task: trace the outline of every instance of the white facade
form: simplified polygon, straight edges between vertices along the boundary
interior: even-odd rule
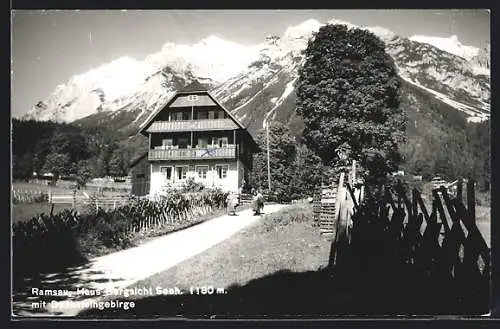
[[[238,160],[204,160],[202,161],[163,161],[150,163],[151,176],[150,187],[150,195],[158,194],[166,185],[173,187],[181,187],[189,178],[193,178],[197,182],[204,184],[208,188],[220,188],[225,191],[231,191],[238,192],[238,191],[244,172],[243,164]]]

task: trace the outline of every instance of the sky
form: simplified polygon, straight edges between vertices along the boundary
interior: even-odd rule
[[[268,34],[282,36],[287,28],[312,18],[324,22],[334,18],[362,26],[382,26],[403,37],[418,35],[445,37],[456,35],[461,43],[482,48],[490,41],[490,13],[486,10],[357,10],[142,10],[78,10],[64,11],[48,10],[12,11],[11,30],[11,76],[12,92],[11,113],[13,117],[22,116],[37,102],[46,98],[54,91],[57,85],[67,82],[73,75],[82,73],[123,56],[143,60],[146,56],[160,51],[163,44],[168,42],[193,44],[210,35],[247,45],[261,43]]]

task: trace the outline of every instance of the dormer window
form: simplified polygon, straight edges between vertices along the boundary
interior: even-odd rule
[[[188,101],[197,101],[198,99],[198,95],[188,95]]]

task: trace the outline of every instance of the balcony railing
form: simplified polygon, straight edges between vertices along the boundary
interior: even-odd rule
[[[203,120],[190,120],[168,121],[159,121],[153,122],[146,131],[151,133],[158,132],[192,131],[219,130],[229,130],[236,129],[239,127],[230,119],[207,119]]]
[[[236,145],[229,145],[225,147],[215,148],[202,148],[180,149],[155,149],[149,150],[149,160],[185,160],[208,159],[231,159],[236,157]]]

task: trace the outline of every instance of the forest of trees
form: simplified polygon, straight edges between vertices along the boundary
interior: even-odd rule
[[[323,180],[326,181],[328,174],[325,167],[321,164],[321,159],[310,150],[304,144],[297,144],[288,127],[279,122],[274,121],[269,124],[270,163],[271,173],[271,179],[272,191],[275,193],[279,200],[288,201],[310,195],[310,191],[314,190],[316,186],[321,185]],[[252,187],[266,191],[268,187],[267,154],[267,140],[265,131],[263,129],[258,135],[256,140],[262,151],[254,155],[253,164],[253,169],[249,182]]]
[[[440,176],[450,181],[462,177],[469,179],[473,179],[478,182],[479,191],[488,191],[490,187],[491,172],[490,161],[491,156],[490,149],[491,141],[489,120],[481,123],[468,123],[461,129],[450,130],[444,139],[437,139],[432,135],[422,136],[423,143],[420,139],[410,139],[403,150],[403,161],[399,166],[409,175],[422,175],[425,182],[436,176]],[[299,141],[295,139],[288,128],[279,122],[271,122],[269,129],[270,161],[272,190],[281,200],[286,201],[312,196],[312,192],[319,186],[324,183],[330,182],[337,172],[334,168],[322,164],[321,158]],[[250,185],[264,191],[268,191],[267,154],[267,143],[265,131],[263,130],[257,135],[257,141],[262,151],[254,156],[253,169],[250,179]]]
[[[62,124],[49,121],[45,122],[40,122],[32,120],[21,120],[13,119],[12,154],[13,177],[22,179],[31,177],[35,173],[52,173],[55,179],[62,176],[75,177],[83,186],[90,178],[108,176],[121,177],[127,175],[131,155],[131,151],[119,146],[121,136],[101,128],[82,127],[70,124]]]
[[[437,175],[448,180],[454,180],[460,177],[475,180],[478,184],[479,190],[489,190],[491,181],[491,135],[490,120],[479,123],[468,123],[465,127],[443,135],[438,137],[430,135],[426,136],[427,142],[424,144],[416,140],[406,146],[405,159],[402,166],[405,170],[416,175],[421,175],[426,181]]]

